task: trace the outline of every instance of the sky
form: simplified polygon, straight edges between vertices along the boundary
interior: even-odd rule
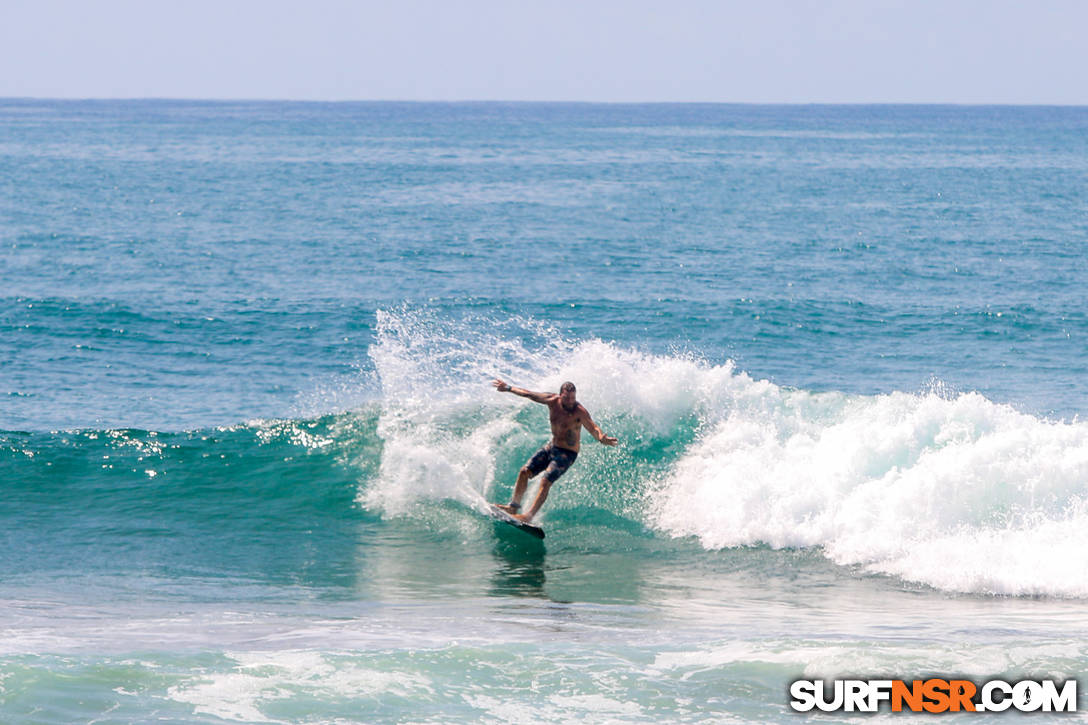
[[[0,0],[0,97],[354,100],[489,100],[635,102],[1051,104],[1088,105],[1088,39],[1088,0],[657,0],[385,0],[213,0]]]

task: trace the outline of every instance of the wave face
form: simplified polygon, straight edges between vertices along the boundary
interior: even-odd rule
[[[752,378],[729,362],[717,365],[689,354],[649,355],[598,340],[570,341],[548,328],[526,320],[438,319],[423,310],[380,312],[377,341],[370,352],[382,386],[382,409],[377,428],[384,445],[378,476],[359,493],[365,508],[393,515],[407,514],[422,500],[455,499],[471,505],[488,495],[505,496],[523,459],[547,437],[546,417],[533,404],[489,390],[487,382],[496,375],[531,389],[554,390],[567,378],[578,383],[580,398],[604,429],[621,438],[619,449],[605,449],[584,438],[584,455],[556,489],[544,515],[577,505],[626,517],[664,536],[696,538],[708,551],[732,547],[817,548],[834,563],[955,592],[1088,597],[1088,424],[1044,420],[995,403],[976,393],[950,393],[937,384],[922,392],[863,395],[795,390]]]
[[[209,578],[226,582],[296,582],[319,587],[336,586],[353,576],[356,555],[353,537],[376,519],[352,504],[358,480],[377,458],[373,413],[363,412],[308,420],[256,421],[234,426],[175,433],[135,430],[84,430],[43,433],[0,433],[0,472],[10,506],[0,508],[0,563],[8,575],[33,581],[92,577],[93,582],[110,582],[115,575],[136,581],[146,576],[165,583]]]

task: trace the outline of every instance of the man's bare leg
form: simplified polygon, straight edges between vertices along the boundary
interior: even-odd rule
[[[523,514],[516,514],[515,517],[527,523],[530,522],[546,501],[552,482],[546,476],[541,478],[541,482],[539,490],[533,503],[529,510]]]
[[[527,489],[530,473],[528,469],[523,467],[519,472],[516,482],[511,502],[513,504],[520,508],[521,501]],[[511,514],[516,514],[519,509],[507,504],[496,504],[495,507]]]

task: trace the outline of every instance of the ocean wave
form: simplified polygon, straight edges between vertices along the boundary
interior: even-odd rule
[[[868,395],[790,389],[688,352],[650,354],[598,339],[573,340],[539,321],[515,317],[495,319],[468,310],[462,317],[408,307],[378,312],[375,341],[368,351],[374,371],[369,402],[354,410],[296,419],[256,420],[234,426],[183,432],[92,430],[0,434],[0,472],[16,505],[4,517],[10,528],[32,527],[45,510],[67,528],[82,526],[79,512],[89,513],[110,534],[181,530],[185,526],[212,531],[224,521],[262,533],[268,524],[289,530],[315,522],[408,519],[439,536],[464,534],[467,512],[508,496],[520,465],[549,437],[544,409],[489,386],[495,376],[531,389],[554,390],[566,379],[577,382],[580,398],[605,431],[620,438],[620,446],[606,449],[587,438],[578,462],[555,488],[540,518],[555,546],[601,548],[614,539],[645,550],[673,537],[715,554],[747,547],[812,550],[848,571],[888,576],[950,592],[1088,598],[1088,423],[1042,419],[972,392],[952,392],[935,382],[925,390]]]
[[[441,319],[422,310],[380,311],[377,340],[369,351],[384,391],[377,430],[384,447],[377,476],[359,491],[360,504],[388,515],[407,515],[422,500],[456,499],[470,505],[490,494],[504,496],[523,457],[547,438],[546,419],[522,400],[497,394],[487,384],[495,376],[531,389],[554,390],[567,378],[579,384],[579,396],[605,430],[620,437],[619,449],[601,449],[589,440],[582,459],[553,491],[548,507],[593,506],[642,524],[659,535],[694,538],[707,550],[752,546],[816,548],[836,564],[955,592],[1088,597],[1088,423],[1048,421],[968,392],[951,393],[935,383],[926,390],[869,395],[793,390],[751,377],[729,361],[718,365],[689,354],[651,355],[598,340],[572,341],[533,320]]]
[[[182,432],[162,432],[133,429],[91,429],[45,432],[0,432],[0,470],[8,497],[17,503],[1,517],[12,527],[49,509],[65,519],[97,517],[112,529],[138,527],[141,521],[163,522],[168,520],[253,522],[265,517],[287,521],[301,517],[351,516],[351,498],[359,476],[366,476],[380,457],[380,442],[375,435],[376,413],[369,408],[348,413],[296,420],[254,420],[242,424]]]

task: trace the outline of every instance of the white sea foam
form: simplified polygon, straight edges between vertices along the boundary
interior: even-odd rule
[[[168,689],[170,699],[193,706],[194,713],[229,721],[256,722],[298,722],[294,717],[282,719],[269,717],[264,711],[273,703],[300,697],[313,697],[325,702],[347,699],[373,698],[390,695],[402,697],[419,696],[433,696],[434,692],[426,678],[407,672],[389,672],[341,657],[317,652],[287,650],[272,652],[248,652],[226,653],[237,664],[226,672],[205,671],[191,681]]]
[[[852,396],[834,393],[817,395],[765,385],[745,402],[738,398],[719,420],[708,420],[703,434],[650,493],[652,524],[674,536],[695,536],[709,549],[757,544],[779,547],[820,547],[835,562],[959,592],[1088,597],[1088,424],[1047,422],[970,393],[948,398],[935,393]]]
[[[380,474],[360,495],[364,505],[393,514],[405,513],[420,499],[456,498],[474,505],[493,483],[497,456],[508,444],[539,440],[542,431],[522,421],[523,401],[494,393],[487,384],[497,375],[529,388],[554,391],[564,379],[574,380],[595,417],[632,449],[648,438],[676,438],[681,428],[695,426],[695,440],[670,462],[664,474],[646,474],[640,485],[645,523],[666,535],[697,538],[707,550],[744,546],[819,547],[833,562],[957,592],[1088,597],[1088,423],[1046,421],[973,393],[949,394],[939,390],[863,396],[787,389],[737,371],[731,363],[716,366],[689,355],[650,355],[596,340],[573,342],[526,321],[444,320],[420,311],[381,312],[377,342],[370,351],[383,390],[379,432],[384,442]]]

